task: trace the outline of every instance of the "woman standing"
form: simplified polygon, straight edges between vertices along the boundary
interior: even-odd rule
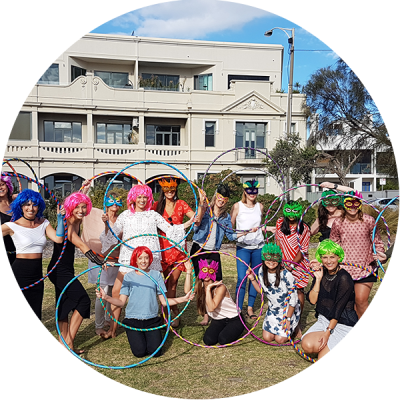
[[[216,276],[218,272],[219,266],[217,262],[213,260],[199,259],[200,270],[195,285],[195,292],[197,295],[197,310],[200,315],[208,314],[212,320],[210,325],[205,332],[203,342],[208,346],[213,346],[218,344],[223,345],[230,343],[237,340],[241,337],[244,328],[238,314],[236,305],[232,298],[226,286],[220,281],[216,281]],[[192,270],[190,265],[187,269],[185,284],[185,292],[189,295],[191,288],[191,278]]]
[[[13,195],[13,187],[11,177],[1,174],[0,183],[0,215],[1,223],[3,224],[11,221],[11,209],[10,205],[17,195]],[[11,266],[15,260],[16,256],[15,251],[16,250],[13,241],[9,235],[3,236],[6,252]]]
[[[87,245],[83,242],[79,236],[83,218],[90,213],[92,206],[91,199],[82,193],[76,192],[65,198],[63,206],[68,228],[67,238],[68,238],[64,254],[57,266],[48,277],[55,287],[56,304],[61,293],[65,287],[75,276],[74,268],[75,246],[79,248],[86,257],[96,265],[102,265],[103,261],[99,259]],[[74,349],[74,340],[78,330],[84,318],[90,318],[90,299],[88,295],[79,280],[74,280],[68,287],[63,295],[59,306],[58,313],[59,325],[61,334],[68,346],[78,354],[84,353],[84,350],[78,350]],[[60,243],[55,243],[52,257],[48,267],[48,271],[53,268],[61,253],[63,245]],[[73,313],[69,321],[68,317],[71,311]],[[63,343],[60,336],[59,341]]]
[[[330,239],[326,239],[319,244],[316,254],[317,260],[311,262],[311,267],[314,271],[314,276],[311,288],[307,295],[307,300],[312,304],[316,304],[316,310],[318,317],[318,321],[303,335],[301,344],[305,353],[318,353],[318,360],[325,355],[336,345],[341,341],[358,321],[358,316],[354,309],[355,298],[354,283],[349,273],[340,264],[343,260],[345,254],[342,248]]]
[[[163,217],[151,209],[153,202],[153,196],[151,188],[146,185],[136,185],[129,191],[127,199],[128,209],[119,215],[113,228],[114,233],[120,237],[128,245],[134,248],[141,246],[147,246],[153,253],[153,260],[149,267],[150,270],[162,271],[160,249],[160,243],[157,236],[157,229],[163,230],[167,237],[176,242],[180,241],[184,238],[185,230],[192,223],[192,219],[183,224],[177,225],[171,225],[167,223]],[[100,237],[102,244],[102,253],[105,254],[118,243],[118,240],[106,226]],[[119,298],[120,291],[125,274],[132,271],[129,267],[119,267],[119,271],[112,292],[112,297]],[[133,249],[122,243],[118,263],[129,265]],[[109,331],[102,336],[107,339],[116,336],[117,324],[112,321]],[[111,307],[113,317],[118,320],[121,310],[113,305]],[[129,239],[135,236],[139,236],[134,239]],[[150,234],[154,236],[144,236]]]
[[[253,178],[251,181],[247,181],[243,185],[244,190],[241,201],[234,204],[231,211],[231,224],[238,230],[251,230],[260,226],[261,224],[263,209],[263,205],[257,201],[258,189],[261,184]],[[236,256],[253,268],[262,263],[261,250],[264,244],[264,238],[261,227],[239,238],[237,242],[236,251]],[[257,317],[253,310],[254,303],[256,298],[257,292],[253,285],[249,283],[248,288],[248,306],[246,316],[254,321]],[[237,260],[237,271],[238,277],[236,289],[236,294],[240,284],[246,276],[247,266],[239,260]],[[244,282],[239,293],[237,302],[242,311],[247,282]],[[275,232],[275,227],[267,227],[267,231]],[[258,273],[258,268],[253,272]]]
[[[372,237],[375,221],[373,217],[362,212],[362,203],[359,198],[349,197],[344,197],[344,203],[345,213],[343,217],[334,221],[332,228],[330,237],[333,241],[342,246],[345,254],[344,262],[359,264],[369,270],[369,273],[357,267],[342,265],[351,276],[354,282],[355,294],[355,308],[359,318],[361,317],[368,307],[368,299],[373,283],[377,281],[377,277],[371,274],[377,271],[377,264],[374,258]],[[384,246],[380,236],[379,230],[377,230],[374,240],[377,252],[384,252]],[[357,194],[350,191],[350,195]]]
[[[159,201],[155,202],[152,209],[162,216],[170,225],[179,225],[183,223],[184,215],[190,219],[194,216],[194,212],[185,201],[179,199],[177,194],[178,184],[176,179],[170,178],[169,181],[163,179],[159,181],[162,190],[160,196]],[[175,246],[161,253],[161,264],[165,278],[170,274],[175,264],[184,260],[187,256]],[[186,270],[185,266],[182,262],[172,273],[166,282],[167,292],[168,298],[175,298],[177,285],[181,272]],[[159,238],[161,249],[166,249],[173,246],[167,239]],[[170,306],[174,315],[178,316],[179,312],[177,305]],[[174,328],[178,327],[181,320],[177,319],[170,324]],[[159,231],[160,235],[165,236],[165,232]],[[184,249],[187,251],[186,243]]]
[[[43,218],[43,212],[45,208],[45,202],[39,193],[29,189],[24,189],[11,204],[11,208],[14,222],[5,222],[2,226],[3,237],[9,234],[15,245],[16,251],[16,257],[12,265],[12,269],[18,283],[21,288],[26,287],[38,281],[43,277],[42,266],[42,254],[47,242],[46,235],[56,243],[63,243],[63,227],[61,214],[58,214],[58,227],[57,232],[53,229],[48,220]],[[44,289],[44,283],[43,281],[22,291],[26,299],[38,318],[41,319],[42,313],[42,305]]]
[[[304,289],[307,285],[309,280],[308,273],[309,272],[308,263],[300,251],[298,241],[298,234],[300,237],[300,244],[304,253],[307,255],[310,239],[310,229],[307,224],[302,221],[300,225],[299,234],[297,232],[298,223],[302,214],[302,207],[300,203],[291,199],[283,206],[283,213],[284,217],[277,220],[276,227],[276,242],[281,248],[284,260],[292,261],[300,265],[300,267],[294,264],[290,264],[286,265],[286,269],[288,269],[296,279],[296,285],[302,311],[304,304]]]

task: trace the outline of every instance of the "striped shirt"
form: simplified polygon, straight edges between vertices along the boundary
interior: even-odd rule
[[[290,226],[291,235],[286,235],[280,230],[284,219],[281,216],[276,223],[276,239],[279,241],[283,256],[283,260],[293,261],[299,250],[297,235],[297,225],[293,226]],[[304,259],[299,263],[301,267],[294,264],[289,265],[294,269],[291,272],[295,279],[296,287],[299,288],[303,288],[307,286],[309,278],[308,272],[309,270],[309,263]],[[303,251],[308,258],[308,250],[310,239],[310,229],[305,223],[303,232],[300,236],[300,244]]]

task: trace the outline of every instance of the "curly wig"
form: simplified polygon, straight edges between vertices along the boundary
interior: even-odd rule
[[[145,211],[149,211],[150,210],[152,206],[154,201],[152,192],[151,188],[147,185],[143,184],[145,185],[138,184],[131,188],[128,194],[127,199],[128,207],[132,214],[135,213],[134,203],[135,203],[138,196],[145,196],[148,198]]]
[[[153,261],[153,255],[151,251],[148,247],[144,246],[138,246],[133,250],[130,261],[130,265],[136,268],[138,268],[137,262],[137,258],[143,254],[141,253],[146,253],[149,257],[149,265],[151,265]]]
[[[12,196],[14,189],[12,182],[12,181],[11,177],[3,174],[1,174],[1,181],[3,181],[6,185],[8,189],[8,197],[12,197]]]
[[[45,202],[42,197],[39,193],[30,189],[25,189],[19,193],[15,200],[11,204],[11,210],[13,215],[12,217],[12,221],[15,221],[23,217],[22,206],[31,201],[36,206],[38,206],[38,212],[36,216],[39,218],[41,218],[46,207]]]
[[[315,255],[318,262],[322,263],[321,255],[322,256],[326,254],[334,254],[338,256],[339,258],[339,263],[343,261],[345,255],[344,252],[343,248],[341,246],[330,239],[325,239],[320,243],[318,247]]]
[[[69,218],[73,215],[72,214],[73,210],[81,203],[85,203],[87,207],[87,214],[85,215],[89,215],[91,211],[92,207],[92,203],[89,197],[83,193],[77,192],[72,193],[72,194],[65,198],[63,205],[66,212],[65,216],[67,220]]]

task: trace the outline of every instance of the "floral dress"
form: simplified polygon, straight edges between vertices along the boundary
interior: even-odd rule
[[[165,209],[162,217],[171,225],[178,225],[183,223],[183,218],[188,212],[193,211],[190,207],[185,201],[181,200],[177,200],[172,214],[170,216]],[[172,247],[172,248],[161,253],[162,258],[161,263],[163,271],[164,271],[170,266],[177,262],[183,261],[186,257],[186,255],[176,247]],[[174,246],[168,240],[163,238],[159,238],[160,244],[161,249],[165,249],[169,247]],[[185,264],[180,264],[177,268],[181,271],[185,271]],[[155,202],[153,206],[153,210],[157,210],[156,209],[158,202]],[[159,235],[166,236],[164,232],[160,230]],[[187,251],[186,243],[183,248]]]
[[[280,275],[281,279],[278,287],[275,287],[276,275],[268,273],[268,280],[271,286],[265,287],[262,268],[260,267],[258,277],[264,293],[268,300],[268,309],[265,316],[263,326],[263,330],[283,337],[287,337],[282,325],[280,324],[283,320],[283,314],[285,310],[284,303],[289,291],[292,290],[286,312],[288,311],[289,305],[294,307],[294,311],[292,316],[290,319],[290,333],[293,333],[299,322],[300,318],[301,310],[293,275],[288,271],[284,269],[282,270]]]

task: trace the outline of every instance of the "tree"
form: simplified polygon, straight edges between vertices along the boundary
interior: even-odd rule
[[[353,156],[359,155],[365,150],[385,152],[390,163],[385,164],[381,171],[397,178],[397,171],[391,142],[387,130],[380,113],[372,98],[362,83],[354,73],[343,60],[339,60],[334,66],[319,69],[312,75],[310,80],[303,88],[303,93],[307,95],[302,109],[310,117],[311,125],[310,143],[318,148],[319,144],[324,149],[328,148],[340,155],[344,150],[352,152]],[[333,162],[333,158],[327,157],[327,161]],[[336,159],[335,164],[340,163],[340,159]]]
[[[313,146],[302,147],[300,135],[297,133],[290,133],[277,140],[274,149],[269,152],[269,154],[276,163],[276,165],[271,159],[267,158],[264,161],[267,171],[280,183],[282,183],[282,175],[277,166],[279,166],[284,176],[286,189],[301,182],[310,183],[311,181],[311,173],[315,165],[317,157],[317,149]]]

